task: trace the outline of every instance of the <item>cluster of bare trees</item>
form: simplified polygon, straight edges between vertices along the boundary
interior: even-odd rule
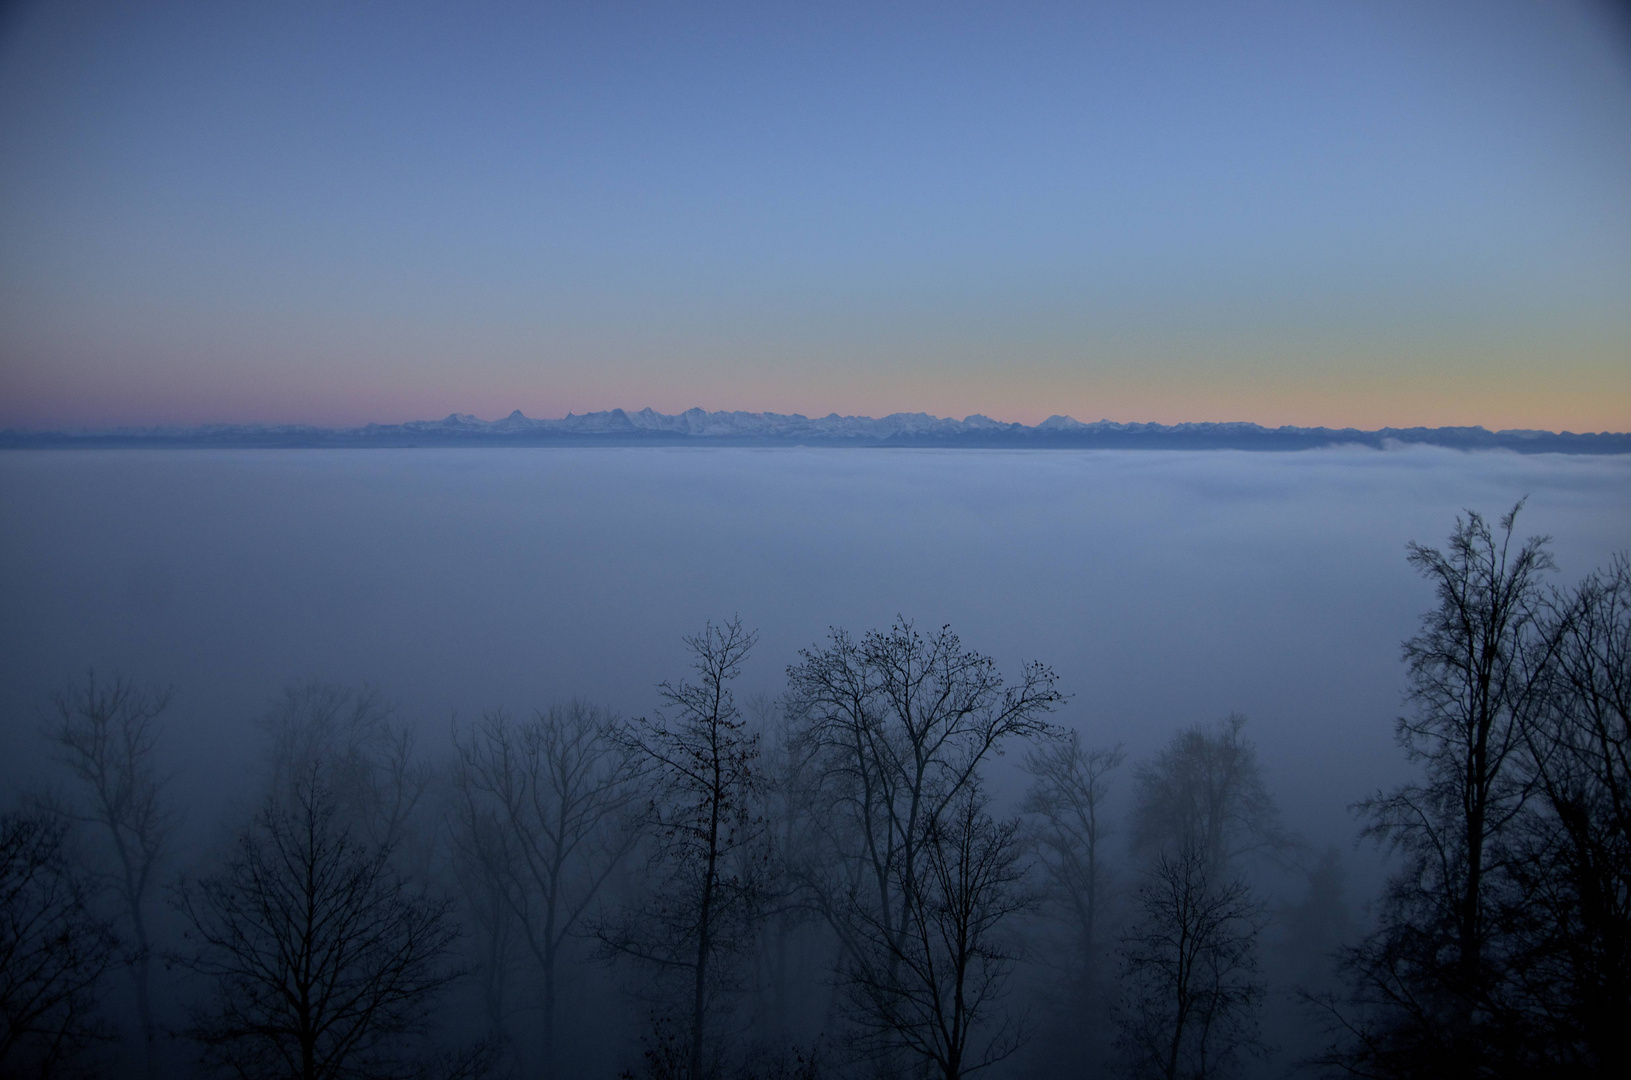
[[[1325,1060],[1355,1074],[1377,1076],[1622,1076],[1631,1066],[1631,716],[1631,565],[1624,556],[1567,591],[1548,586],[1543,577],[1553,566],[1544,536],[1518,543],[1513,532],[1521,503],[1493,527],[1476,513],[1459,520],[1446,551],[1412,545],[1411,561],[1436,588],[1438,603],[1405,646],[1412,711],[1397,723],[1398,742],[1421,769],[1421,779],[1363,803],[1369,833],[1398,853],[1402,865],[1388,884],[1376,933],[1346,955],[1351,989],[1323,1000],[1338,1037]]]
[[[244,1077],[572,1075],[583,1059],[563,1060],[559,1014],[594,964],[620,973],[644,1023],[642,1071],[653,1077],[880,1075],[965,1077],[1013,1057],[1029,1031],[1011,984],[1039,928],[1059,928],[1066,987],[1140,987],[1122,1011],[1122,1059],[1142,1061],[1152,1040],[1213,1063],[1231,1060],[1249,1023],[1252,988],[1229,998],[1230,977],[1251,970],[1255,911],[1228,873],[1240,859],[1280,843],[1240,720],[1188,731],[1139,774],[1133,828],[1144,916],[1130,927],[1112,918],[1109,783],[1124,754],[1088,748],[1047,721],[1064,699],[1049,668],[1032,663],[1012,682],[947,628],[925,634],[906,621],[856,637],[839,630],[788,668],[786,694],[739,705],[733,687],[756,639],[735,619],[688,638],[692,677],[659,686],[660,709],[631,721],[578,701],[515,718],[501,710],[454,727],[449,767],[427,765],[377,692],[310,683],[291,686],[264,716],[261,781],[222,850],[185,876],[172,849],[179,818],[155,755],[167,694],[92,678],[57,699],[50,733],[77,785],[16,820],[17,897],[7,892],[8,916],[44,906],[73,939],[29,1020],[12,1022],[28,1060],[47,1066],[116,1033],[93,1009],[98,984],[119,966],[129,970],[143,1071],[171,1071],[191,1058],[205,1070]],[[1031,783],[1017,815],[996,810],[986,769],[995,754],[1022,745]],[[460,978],[478,1003],[486,1039],[433,1038],[433,1017]],[[1190,901],[1213,905],[1219,889],[1247,913],[1191,926]],[[175,933],[159,951],[151,927],[162,878]],[[1178,956],[1176,980],[1162,983],[1172,934],[1205,957]],[[154,1005],[153,957],[163,954],[170,1008]],[[1188,867],[1176,908],[1160,891],[1178,865]],[[42,948],[17,929],[8,948]]]
[[[1511,514],[1493,530],[1476,514],[1459,523],[1448,552],[1413,546],[1410,560],[1437,586],[1439,603],[1405,647],[1412,710],[1397,731],[1423,778],[1363,804],[1368,830],[1401,857],[1367,937],[1345,912],[1335,851],[1315,860],[1280,820],[1242,716],[1188,726],[1142,762],[1051,723],[1064,698],[1049,667],[1030,663],[1011,678],[946,627],[927,633],[905,620],[856,636],[838,629],[787,667],[784,693],[739,701],[735,687],[757,639],[735,619],[686,638],[690,675],[657,687],[658,708],[632,720],[580,701],[454,723],[448,758],[427,757],[376,690],[294,684],[263,717],[260,768],[210,842],[177,842],[188,823],[158,757],[169,692],[91,676],[53,699],[47,730],[69,782],[0,818],[0,1075],[201,1073],[251,1077],[565,1077],[626,1068],[651,1080],[1010,1075],[1218,1078],[1261,1072],[1272,1050],[1262,1019],[1300,997],[1334,1036],[1301,1067],[1376,1076],[1620,1074],[1631,1012],[1631,567],[1623,558],[1566,593],[1545,588],[1546,540],[1513,543]],[[993,768],[1016,750],[1022,789]]]
[[[312,683],[291,687],[266,720],[267,745],[259,795],[243,805],[223,851],[196,878],[176,874],[179,804],[158,764],[160,721],[171,694],[93,675],[54,699],[47,732],[74,784],[4,816],[0,835],[0,991],[0,1075],[174,1075],[188,1059],[159,1053],[162,1035],[184,1038],[206,1072],[244,1077],[471,1076],[484,1058],[482,1045],[451,1054],[426,1038],[431,1014],[459,970],[454,952],[460,930],[451,901],[438,895],[417,867],[415,815],[430,777],[413,759],[411,739],[374,694]],[[102,1005],[110,977],[122,966],[129,976],[137,1058],[83,1052],[119,1041]],[[162,888],[174,931],[161,957],[154,928]],[[155,987],[161,965],[169,976],[162,997]]]

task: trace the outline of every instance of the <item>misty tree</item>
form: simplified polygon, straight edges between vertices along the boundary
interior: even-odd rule
[[[1126,760],[1122,748],[1084,748],[1079,733],[1072,731],[1062,738],[1046,741],[1028,754],[1023,765],[1031,778],[1022,808],[1036,820],[1031,833],[1046,882],[1045,897],[1052,912],[1068,925],[1075,940],[1064,967],[1079,980],[1091,980],[1099,961],[1099,939],[1107,898],[1106,838],[1111,834],[1106,804],[1111,774]]]
[[[542,1046],[546,1073],[554,1074],[559,965],[563,949],[580,930],[603,886],[640,836],[626,819],[637,790],[632,783],[634,762],[620,721],[603,709],[575,701],[535,714],[530,722],[517,723],[502,711],[488,714],[455,741],[456,843],[508,917],[491,915],[495,926],[512,926],[536,962],[542,977]]]
[[[426,1075],[429,1056],[423,1042],[439,998],[456,974],[447,961],[459,930],[451,915],[451,901],[435,899],[407,883],[394,867],[392,847],[374,840],[344,812],[345,800],[334,787],[350,775],[317,760],[281,777],[282,790],[268,797],[216,872],[178,888],[176,903],[187,924],[188,950],[175,959],[206,982],[187,1033],[203,1048],[205,1062],[244,1078],[408,1077]],[[442,1064],[444,1076],[467,1074],[474,1058]]]
[[[1346,1009],[1331,1009],[1343,1035],[1330,1060],[1380,1075],[1470,1075],[1525,1054],[1519,1011],[1525,994],[1506,962],[1499,914],[1507,905],[1501,896],[1511,886],[1512,830],[1531,794],[1522,765],[1526,729],[1543,703],[1550,648],[1542,623],[1541,575],[1553,567],[1543,536],[1515,544],[1514,529],[1521,502],[1493,528],[1476,512],[1457,520],[1447,552],[1412,543],[1408,560],[1435,588],[1438,604],[1423,616],[1421,631],[1404,644],[1411,712],[1397,721],[1396,740],[1423,772],[1422,780],[1368,799],[1358,807],[1369,820],[1365,831],[1403,859],[1380,906],[1379,930],[1347,957],[1354,989]]]
[[[1257,976],[1256,942],[1263,923],[1263,908],[1242,879],[1223,876],[1215,856],[1197,838],[1189,837],[1159,849],[1137,892],[1135,920],[1121,939],[1121,1004],[1117,1012],[1119,1047],[1130,1076],[1197,1080],[1228,1075],[1246,1056],[1261,1052],[1255,1016],[1265,991]]]
[[[765,734],[761,770],[766,782],[762,806],[771,869],[761,907],[761,938],[758,956],[762,988],[758,1016],[761,1037],[768,1039],[771,1053],[787,1052],[800,1035],[811,1035],[811,1021],[822,1015],[810,992],[822,990],[811,979],[819,963],[827,958],[810,955],[815,951],[826,952],[826,939],[811,932],[821,929],[818,909],[810,903],[811,882],[824,878],[822,865],[820,775],[817,749],[801,735],[777,701],[762,694],[749,699],[747,710],[752,728]],[[805,1023],[795,1025],[795,1012],[802,1016]]]
[[[991,657],[965,648],[948,626],[926,637],[901,618],[886,630],[869,631],[859,641],[841,629],[832,630],[826,648],[800,651],[801,661],[788,668],[787,710],[819,757],[821,814],[827,851],[825,880],[812,881],[812,902],[819,905],[856,970],[866,970],[874,961],[859,954],[883,947],[883,963],[895,964],[906,949],[911,915],[920,902],[915,893],[924,876],[921,845],[977,780],[981,764],[1007,742],[1049,733],[1046,717],[1062,700],[1052,670],[1039,663],[1026,664],[1017,685],[1006,685]]]
[[[92,671],[81,683],[54,694],[49,733],[58,755],[78,782],[83,795],[62,805],[61,811],[92,829],[102,843],[101,875],[118,901],[121,920],[128,932],[128,962],[134,981],[136,1006],[142,1035],[144,1073],[150,1080],[157,1075],[156,1026],[151,982],[153,951],[149,909],[157,887],[160,865],[167,855],[177,816],[165,797],[165,783],[155,760],[159,735],[159,718],[173,697],[169,689],[144,689],[122,676],[100,681]]]
[[[668,1046],[665,1068],[690,1080],[716,1074],[721,1060],[716,1041],[722,998],[738,984],[737,962],[751,946],[764,891],[765,827],[759,811],[765,781],[759,767],[760,735],[750,731],[730,689],[757,638],[736,619],[684,639],[691,653],[696,681],[664,682],[659,688],[663,709],[630,724],[625,743],[640,770],[650,851],[646,872],[647,890],[597,930],[610,954],[635,960],[676,996],[684,1019],[658,1013],[658,1047]],[[671,1034],[676,1019],[683,1034]]]
[[[51,813],[0,813],[0,1076],[51,1075],[87,1045],[109,1037],[97,1017],[98,983],[116,956],[117,944],[110,927],[91,910],[93,886],[69,855],[67,823]]]
[[[1282,964],[1298,994],[1305,999],[1333,990],[1338,975],[1337,963],[1341,950],[1350,945],[1357,936],[1358,925],[1345,897],[1345,875],[1341,856],[1336,846],[1329,846],[1303,873],[1304,891],[1301,899],[1277,912],[1282,932],[1277,948]]]
[[[1122,1056],[1135,1076],[1202,1077],[1225,1073],[1258,1046],[1256,1013],[1265,993],[1257,977],[1257,948],[1263,908],[1238,870],[1250,857],[1284,858],[1296,845],[1282,828],[1253,746],[1243,735],[1246,719],[1236,712],[1217,724],[1198,724],[1179,731],[1164,748],[1135,771],[1132,848],[1143,860],[1134,921],[1123,933],[1120,951],[1122,1003],[1116,1015]]]
[[[513,1053],[508,992],[514,957],[524,948],[508,892],[520,869],[502,861],[515,857],[514,845],[501,835],[504,828],[497,813],[488,807],[472,808],[456,803],[450,811],[455,836],[449,854],[449,870],[463,899],[468,928],[475,941],[476,959],[470,974],[478,981],[481,1000],[498,1052]]]
[[[1243,859],[1251,856],[1283,857],[1295,850],[1296,842],[1282,829],[1277,810],[1265,784],[1254,745],[1242,735],[1247,718],[1236,712],[1214,725],[1197,724],[1181,731],[1150,762],[1140,765],[1135,774],[1135,802],[1133,812],[1133,851],[1146,856],[1171,848],[1189,848],[1209,862],[1208,873],[1213,880],[1222,878]]]
[[[315,768],[326,778],[336,813],[377,847],[395,852],[424,874],[429,857],[424,830],[416,829],[415,815],[431,783],[432,771],[415,760],[413,733],[396,719],[378,688],[341,686],[314,680],[289,685],[260,723],[267,736],[272,796],[297,801]]]
[[[860,1046],[886,1067],[903,1048],[944,1080],[958,1080],[1004,1060],[1018,1048],[1022,1034],[1018,1020],[1002,1010],[1002,998],[1013,966],[1020,956],[1020,941],[1012,926],[1013,917],[1033,907],[1035,898],[1025,886],[1019,821],[994,821],[977,786],[968,784],[946,812],[923,821],[914,879],[896,921],[886,921],[876,909],[860,909],[853,926],[864,947],[851,950],[847,958],[847,992],[855,1004]]]

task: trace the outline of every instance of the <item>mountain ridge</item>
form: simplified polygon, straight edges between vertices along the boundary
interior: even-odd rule
[[[1381,448],[1393,444],[1433,445],[1461,449],[1507,449],[1522,452],[1609,454],[1631,453],[1631,432],[1576,433],[1460,426],[1362,429],[1263,425],[1241,421],[1166,424],[1101,420],[1087,423],[1057,413],[1035,425],[998,421],[977,412],[959,420],[921,412],[889,414],[878,418],[830,413],[824,416],[694,408],[668,415],[648,407],[634,412],[619,408],[550,419],[527,418],[518,408],[502,419],[487,421],[470,414],[452,413],[440,419],[339,428],[294,424],[217,424],[44,432],[0,431],[0,448],[97,446],[307,448],[442,446],[657,445],[805,445],[1000,448],[1105,448],[1290,450],[1349,444]]]

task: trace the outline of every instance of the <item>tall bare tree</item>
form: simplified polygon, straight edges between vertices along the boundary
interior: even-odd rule
[[[943,1080],[958,1080],[1002,1061],[1018,1048],[1022,1034],[1018,1020],[1000,1009],[1010,971],[1020,954],[1020,941],[1012,929],[1012,917],[1034,906],[1034,897],[1025,887],[1019,821],[997,822],[986,813],[986,801],[976,786],[967,786],[947,812],[925,821],[917,849],[919,878],[906,893],[911,899],[894,925],[865,910],[857,918],[856,931],[868,947],[852,950],[847,959],[848,992],[856,1003],[862,1046],[886,1066],[902,1048]]]
[[[207,1060],[242,1078],[314,1080],[350,1077],[390,1078],[423,1075],[426,1058],[422,1040],[439,996],[456,974],[446,961],[458,933],[449,901],[434,899],[408,884],[394,868],[391,847],[377,843],[349,820],[325,764],[314,760],[290,776],[242,832],[221,870],[178,889],[177,904],[188,926],[189,951],[176,960],[208,981],[209,989],[194,1014],[190,1036],[202,1045]]]
[[[1198,724],[1180,731],[1153,759],[1136,769],[1132,849],[1144,859],[1134,921],[1121,936],[1121,1004],[1117,1019],[1122,1055],[1134,1075],[1201,1078],[1221,1075],[1257,1046],[1256,1012],[1265,992],[1255,976],[1262,907],[1240,874],[1242,863],[1260,855],[1280,860],[1297,846],[1282,828],[1253,746],[1244,736],[1245,717],[1233,713],[1218,724]]]
[[[1263,909],[1240,878],[1219,878],[1216,858],[1191,836],[1158,850],[1137,894],[1137,917],[1123,938],[1119,1045],[1132,1076],[1195,1080],[1227,1075],[1244,1055],[1260,1050],[1254,1013],[1265,992],[1257,978],[1256,941],[1262,925]]]
[[[885,631],[869,631],[858,641],[844,630],[832,630],[826,648],[800,651],[801,662],[788,668],[787,708],[820,753],[828,839],[834,855],[820,901],[848,949],[861,946],[850,930],[852,914],[884,928],[886,938],[904,932],[904,918],[916,902],[911,893],[920,879],[919,846],[930,823],[938,822],[975,782],[982,762],[1009,741],[1048,733],[1047,715],[1063,700],[1052,670],[1037,662],[1025,666],[1018,685],[1006,685],[991,657],[965,648],[948,626],[926,637],[902,618]]]
[[[506,860],[513,858],[515,845],[499,835],[504,827],[492,807],[472,807],[459,802],[457,791],[453,808],[455,837],[451,849],[451,871],[464,902],[475,941],[476,962],[472,973],[479,981],[482,1002],[498,1052],[512,1055],[515,1049],[510,1024],[509,985],[516,965],[512,958],[524,948],[508,892],[521,870]]]
[[[153,948],[149,910],[178,816],[165,797],[165,780],[156,762],[161,716],[173,697],[170,689],[146,689],[119,675],[100,681],[93,670],[83,682],[54,694],[50,733],[58,755],[79,783],[84,796],[64,804],[65,811],[99,835],[105,856],[101,872],[118,899],[121,921],[129,934],[129,962],[142,1038],[144,1074],[151,1080],[157,1075],[157,1034],[152,991]]]
[[[1106,802],[1112,773],[1126,760],[1122,748],[1084,748],[1079,733],[1073,731],[1062,738],[1044,742],[1026,756],[1024,766],[1031,779],[1022,808],[1036,820],[1032,833],[1039,855],[1039,865],[1047,880],[1046,899],[1065,915],[1076,940],[1066,969],[1080,977],[1091,977],[1099,961],[1099,938],[1107,896],[1106,838],[1111,832]]]
[[[1502,892],[1512,886],[1513,830],[1533,792],[1522,767],[1526,730],[1544,704],[1551,649],[1542,622],[1541,576],[1553,567],[1545,536],[1517,543],[1513,532],[1521,501],[1493,528],[1476,512],[1457,520],[1447,552],[1411,544],[1408,560],[1434,586],[1438,604],[1423,616],[1421,631],[1404,644],[1411,712],[1397,721],[1396,740],[1423,772],[1423,779],[1360,803],[1369,834],[1403,859],[1389,883],[1376,933],[1347,956],[1354,992],[1347,1009],[1331,1008],[1342,1034],[1331,1061],[1380,1075],[1479,1075],[1509,1059],[1502,1045],[1522,1056],[1517,1015],[1527,992],[1511,981],[1501,926]]]
[[[49,1076],[84,1046],[109,1037],[96,1015],[98,983],[115,958],[116,943],[110,927],[90,909],[92,886],[68,856],[68,825],[54,814],[7,812],[0,815],[0,1076]]]
[[[752,730],[766,733],[762,770],[767,783],[763,804],[771,870],[763,903],[759,957],[763,992],[757,1009],[761,1037],[768,1039],[770,1054],[786,1052],[801,1037],[812,1036],[827,1010],[818,998],[829,997],[824,978],[830,942],[817,905],[812,903],[811,882],[824,878],[819,764],[814,746],[798,732],[776,700],[761,694],[749,699],[747,710]]]
[[[535,714],[530,722],[518,723],[501,711],[488,714],[456,740],[456,841],[505,906],[542,975],[542,1043],[546,1072],[554,1075],[558,974],[562,951],[582,926],[606,881],[636,844],[639,834],[628,817],[637,792],[632,782],[635,766],[620,720],[603,709],[575,701]]]
[[[1182,730],[1149,762],[1139,766],[1135,774],[1135,803],[1133,813],[1133,850],[1146,856],[1186,846],[1209,860],[1208,874],[1212,880],[1221,880],[1245,858],[1256,856],[1283,858],[1295,850],[1296,842],[1281,826],[1277,810],[1265,784],[1254,745],[1242,735],[1247,718],[1234,712],[1216,725],[1198,724]]]
[[[412,730],[396,720],[392,709],[375,686],[355,688],[312,680],[287,686],[260,723],[267,735],[273,797],[295,799],[314,767],[325,776],[337,813],[346,819],[346,827],[358,831],[378,847],[392,850],[422,873],[428,856],[425,830],[416,830],[416,813],[431,783],[431,771],[415,759]]]
[[[1498,913],[1498,924],[1515,939],[1503,949],[1522,989],[1521,1022],[1532,1054],[1523,1060],[1524,1067],[1609,1076],[1631,1072],[1631,888],[1631,557],[1622,554],[1605,570],[1587,576],[1574,591],[1554,595],[1547,616],[1545,705],[1523,725],[1525,744],[1520,767],[1531,795],[1514,827],[1508,869],[1514,889]]]
[[[685,1000],[684,1073],[687,1080],[700,1080],[717,1069],[717,1054],[709,1051],[720,993],[733,985],[731,962],[750,948],[763,890],[765,828],[759,808],[765,781],[759,767],[760,735],[748,729],[730,687],[757,638],[736,619],[686,638],[697,681],[660,684],[664,709],[631,724],[626,742],[642,770],[651,853],[647,874],[650,890],[615,919],[601,925],[600,936],[610,951],[642,962],[662,981],[678,980]]]

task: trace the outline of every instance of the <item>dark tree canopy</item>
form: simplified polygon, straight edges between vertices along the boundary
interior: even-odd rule
[[[0,813],[0,1076],[49,1075],[89,1044],[110,1037],[97,1016],[97,985],[115,958],[116,943],[108,925],[91,911],[91,887],[70,856],[67,825],[45,813]]]

